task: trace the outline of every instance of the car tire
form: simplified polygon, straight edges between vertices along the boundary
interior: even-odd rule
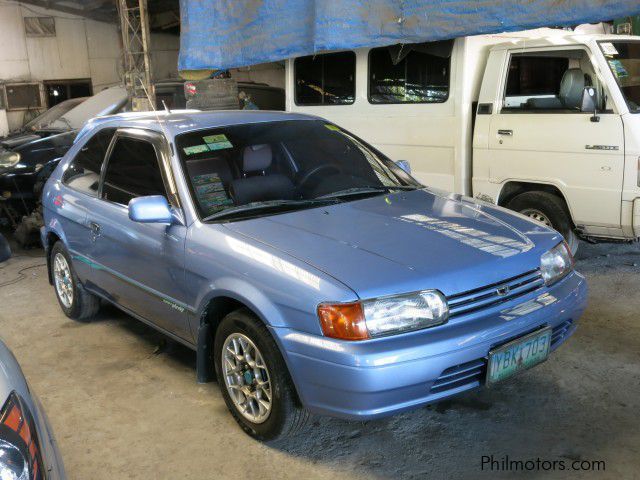
[[[261,441],[271,441],[285,438],[300,430],[305,424],[308,418],[308,412],[301,406],[287,367],[277,346],[267,327],[247,309],[241,309],[228,314],[220,323],[215,334],[214,349],[214,364],[219,385],[226,404],[236,421],[247,434]],[[258,404],[259,400],[269,400],[264,412]],[[253,361],[253,365],[244,364],[238,357],[249,363]],[[246,408],[241,408],[243,398]],[[248,396],[242,392],[249,392]]]
[[[536,191],[530,191],[518,195],[508,202],[507,207],[508,208],[555,229],[562,234],[574,255],[577,251],[579,242],[578,238],[573,229],[572,221],[565,202],[558,196],[548,192]]]
[[[51,253],[51,261],[52,277],[57,300],[66,316],[74,320],[82,322],[88,322],[95,317],[99,310],[100,306],[100,299],[96,296],[88,292],[83,286],[75,273],[71,259],[67,251],[62,242],[58,241],[53,247]]]

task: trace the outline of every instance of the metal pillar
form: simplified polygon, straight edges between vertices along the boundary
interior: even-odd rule
[[[155,97],[151,71],[151,61],[149,52],[150,42],[150,33],[147,0],[117,0],[118,9],[122,39],[124,59],[124,79],[125,85],[131,97],[133,111],[147,111],[155,108]]]

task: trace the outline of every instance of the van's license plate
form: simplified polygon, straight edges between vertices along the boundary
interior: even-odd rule
[[[532,367],[546,360],[549,355],[551,336],[551,328],[548,327],[512,341],[507,344],[500,347],[489,352],[489,356],[487,380],[487,384],[492,384],[503,380],[521,371]]]

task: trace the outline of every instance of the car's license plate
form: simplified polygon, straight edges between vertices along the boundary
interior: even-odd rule
[[[512,341],[507,344],[493,350],[489,352],[489,357],[487,379],[487,384],[492,384],[503,380],[521,371],[529,368],[544,361],[549,355],[551,336],[551,328],[548,327]]]

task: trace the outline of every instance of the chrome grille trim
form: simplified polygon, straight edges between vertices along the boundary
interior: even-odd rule
[[[449,308],[449,317],[453,317],[473,312],[474,311],[508,301],[531,292],[545,285],[539,269],[535,269],[509,279],[483,287],[447,297]],[[498,293],[498,289],[508,287],[508,292],[501,295]]]
[[[553,328],[551,340],[551,347],[555,346],[562,341],[568,332],[572,325],[572,320],[568,320],[563,322],[559,325]]]
[[[480,385],[485,375],[486,363],[486,359],[479,359],[452,367],[445,370],[432,385],[429,393],[434,394],[464,386],[476,383]]]

